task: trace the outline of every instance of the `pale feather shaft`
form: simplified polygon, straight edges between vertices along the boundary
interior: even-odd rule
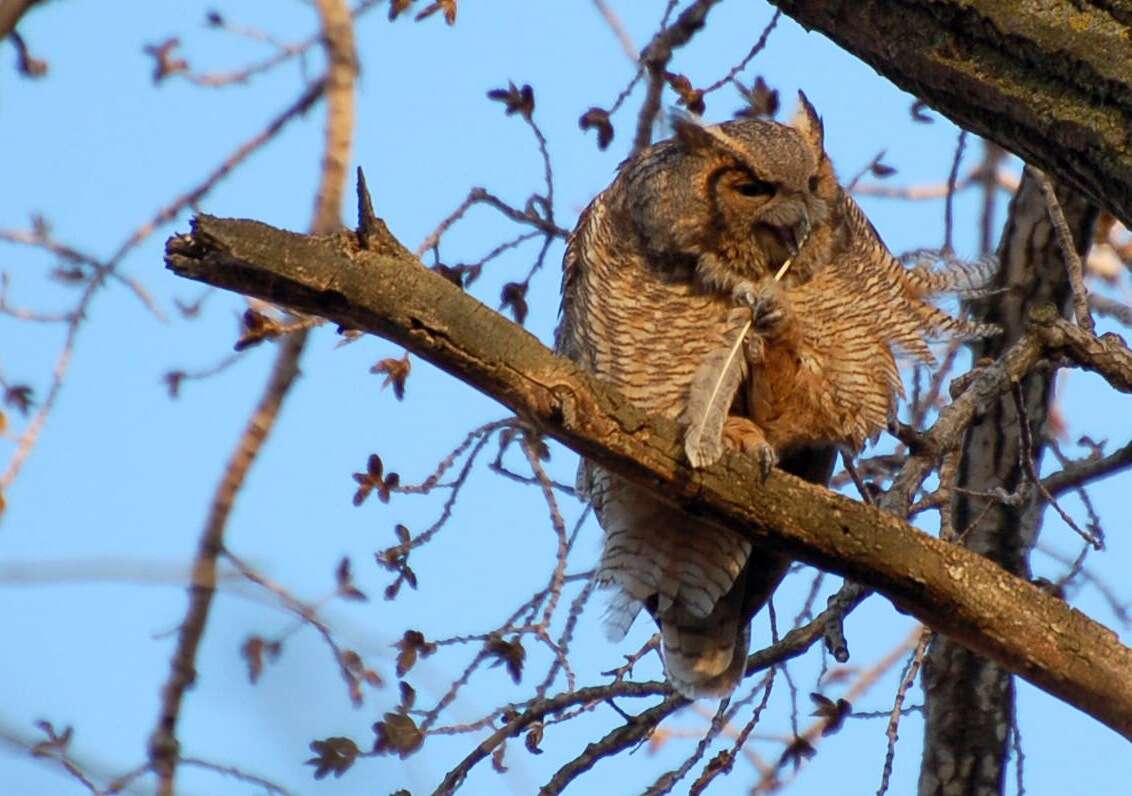
[[[712,351],[703,361],[695,373],[683,418],[687,426],[684,438],[684,448],[689,461],[694,467],[701,468],[711,466],[722,456],[724,424],[741,382],[746,376],[746,361],[741,352],[752,325],[752,313],[748,307],[737,307],[728,315],[730,346]]]

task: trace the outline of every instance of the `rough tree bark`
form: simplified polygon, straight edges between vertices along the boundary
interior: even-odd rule
[[[990,139],[1070,185],[1132,227],[1132,5],[1121,0],[769,0],[806,28],[817,30],[965,128]]]
[[[892,516],[776,471],[763,484],[746,456],[730,455],[709,470],[697,471],[684,464],[675,423],[646,415],[567,361],[553,355],[538,340],[420,264],[377,222],[363,220],[359,232],[320,237],[283,232],[257,222],[200,217],[195,220],[193,234],[171,238],[167,245],[167,265],[178,274],[251,295],[388,338],[504,403],[535,427],[591,459],[688,510],[710,518],[799,559],[874,587],[909,613],[1132,738],[1132,654],[1111,631],[984,558],[916,530]],[[1118,390],[1132,391],[1132,354],[1119,341],[1099,339],[1060,320],[1051,307],[995,366],[985,368],[936,425],[960,430],[1049,354],[1063,354],[1101,369]]]
[[[991,796],[1002,793],[1014,707],[1013,677],[1009,671],[944,636],[937,636],[925,659],[922,679],[925,692],[925,739],[919,787],[920,796]],[[1019,383],[1032,450],[1023,452],[1015,397],[1005,394],[970,426],[958,466],[957,487],[984,493],[1000,488],[1009,495],[1024,487],[1029,490],[1023,505],[1015,507],[966,493],[955,495],[951,517],[962,544],[1020,577],[1029,578],[1029,553],[1035,541],[1045,505],[1020,462],[1020,453],[1040,462],[1044,425],[1047,418],[1056,371],[1049,369],[1029,374]],[[998,253],[1000,266],[993,286],[1001,290],[975,305],[976,316],[1002,326],[1003,334],[974,345],[974,358],[997,358],[1025,335],[1027,307],[1049,303],[1061,309],[1063,317],[1069,313],[1071,294],[1065,262],[1058,247],[1038,178],[1028,168],[1013,200]],[[1059,198],[1080,254],[1087,250],[1097,210],[1075,192],[1060,190]]]
[[[0,41],[7,37],[15,28],[24,14],[42,0],[0,0]]]

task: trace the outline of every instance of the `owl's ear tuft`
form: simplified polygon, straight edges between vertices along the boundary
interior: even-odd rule
[[[705,126],[701,118],[697,116],[674,109],[669,116],[676,137],[690,152],[703,151],[715,147],[717,143],[715,137]]]
[[[813,151],[816,157],[820,159],[824,150],[824,128],[822,120],[804,93],[799,91],[799,105],[792,120],[791,126],[801,134]]]

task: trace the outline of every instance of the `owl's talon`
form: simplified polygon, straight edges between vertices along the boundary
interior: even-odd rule
[[[784,329],[789,319],[789,305],[781,284],[771,279],[765,279],[757,285],[747,280],[740,282],[732,291],[732,297],[735,302],[751,309],[752,324],[758,334],[771,338],[779,336]]]
[[[732,415],[727,418],[724,424],[723,438],[725,443],[730,449],[739,451],[752,457],[761,476],[764,481],[777,462],[777,456],[773,448],[767,441],[761,428],[748,418]]]
[[[754,460],[760,477],[760,481],[764,483],[777,463],[777,456],[774,450],[769,444],[764,442],[757,446],[756,449],[748,452]]]
[[[754,283],[744,280],[735,286],[732,292],[732,298],[739,304],[751,307],[753,312],[758,298],[758,291]]]
[[[787,323],[789,315],[789,305],[781,285],[773,280],[765,280],[759,289],[752,306],[752,319],[755,330],[761,335],[772,338],[778,336],[784,329]]]
[[[784,325],[786,316],[784,311],[779,307],[774,306],[767,308],[759,307],[755,309],[754,328],[761,334],[773,336],[773,332],[780,330]]]

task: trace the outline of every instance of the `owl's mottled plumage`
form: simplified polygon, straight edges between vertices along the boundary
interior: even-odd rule
[[[616,180],[586,208],[566,250],[559,349],[645,410],[678,419],[685,415],[698,368],[714,353],[734,343],[734,307],[752,306],[755,343],[744,347],[743,375],[726,424],[729,444],[817,483],[828,480],[835,446],[856,450],[886,427],[901,388],[894,350],[930,361],[926,337],[975,331],[927,303],[932,294],[955,287],[953,275],[906,269],[892,257],[854,201],[841,189],[823,149],[821,122],[804,97],[793,126],[747,119],[707,128],[690,119],[675,119],[676,137],[646,149],[622,164]],[[643,605],[661,626],[666,672],[675,689],[689,696],[729,694],[742,676],[752,615],[765,603],[790,562],[775,552],[757,549],[735,532],[680,512],[658,498],[600,468],[584,465],[579,480],[595,506],[606,535],[598,579],[615,589],[609,617],[612,635],[622,637]],[[788,259],[791,263],[779,283],[773,276]]]

